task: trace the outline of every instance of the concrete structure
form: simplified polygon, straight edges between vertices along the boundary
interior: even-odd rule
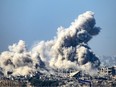
[[[112,76],[116,76],[116,66],[112,66],[114,67],[108,67],[110,68],[105,67],[100,69],[99,72],[100,75],[105,75],[105,76],[109,75]]]
[[[70,72],[69,77],[76,77],[76,78],[80,77],[81,73],[81,71],[76,71],[71,73]]]

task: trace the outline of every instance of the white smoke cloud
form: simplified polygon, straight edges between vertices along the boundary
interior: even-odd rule
[[[37,44],[33,47],[31,51],[28,51],[26,48],[25,42],[21,40],[20,40],[18,44],[14,44],[11,46],[9,46],[9,51],[2,52],[0,56],[0,65],[1,69],[5,76],[6,75],[7,75],[10,70],[12,73],[12,75],[27,75],[34,72],[39,69],[44,67],[44,68],[49,66],[50,67],[56,69],[56,68],[63,69],[77,68],[78,69],[87,69],[97,68],[100,64],[100,62],[96,55],[94,54],[90,48],[87,43],[93,36],[98,34],[100,32],[100,28],[95,26],[94,12],[88,11],[78,16],[78,17],[70,26],[69,28],[65,28],[61,27],[58,28],[57,36],[52,40],[48,41],[42,41]]]
[[[99,33],[100,29],[99,27],[95,27],[95,24],[94,13],[90,11],[88,11],[78,17],[72,24],[70,27],[65,29],[66,28],[60,27],[58,30],[57,36],[55,40],[54,44],[51,49],[52,54],[51,57],[52,63],[50,60],[50,65],[54,67],[66,68],[68,66],[69,68],[71,63],[76,64],[74,65],[77,67],[88,63],[92,63],[87,67],[98,67],[100,65],[100,61],[99,60],[88,46],[87,42],[95,35],[97,35]],[[63,63],[64,60],[66,64],[67,62],[68,64],[68,61],[72,62],[66,66],[64,67],[62,67]],[[61,62],[62,60],[62,64]]]
[[[25,44],[25,42],[21,40],[20,40],[18,44],[14,44],[11,46],[9,46],[9,51],[2,52],[0,56],[0,66],[2,69],[2,73],[3,71],[4,75],[8,75],[8,72],[12,72],[12,75],[26,75],[30,73],[34,73],[33,72],[37,70],[35,69],[39,66],[40,68],[42,63],[44,66],[44,63],[43,63],[38,55],[38,54],[27,51]]]

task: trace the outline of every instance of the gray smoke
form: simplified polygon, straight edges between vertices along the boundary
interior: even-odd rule
[[[58,30],[57,36],[54,41],[53,46],[51,46],[51,50],[50,51],[51,55],[50,66],[60,68],[71,68],[72,66],[79,67],[77,66],[82,67],[85,69],[85,67],[88,68],[94,68],[99,66],[100,65],[100,61],[99,60],[89,47],[87,43],[93,36],[98,34],[100,32],[100,28],[95,26],[95,24],[94,13],[90,11],[88,11],[78,17],[78,19],[77,19],[72,23],[70,27],[65,29],[66,28],[60,27]]]
[[[33,47],[31,51],[28,51],[26,48],[25,42],[21,40],[20,40],[18,44],[14,44],[11,46],[9,46],[9,51],[2,52],[0,56],[0,63],[1,71],[5,74],[3,75],[7,75],[9,71],[12,72],[12,75],[27,75],[33,73],[39,69],[37,68],[45,68],[46,66],[52,68],[57,69],[68,69],[73,68],[87,70],[99,67],[100,63],[99,59],[98,58],[92,51],[88,45],[88,41],[92,39],[92,37],[100,33],[100,28],[95,26],[94,12],[88,11],[78,16],[78,18],[67,28],[59,27],[58,29],[57,36],[52,40],[46,41],[42,41],[37,44]]]

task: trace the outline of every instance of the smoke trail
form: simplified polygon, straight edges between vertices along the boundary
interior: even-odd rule
[[[63,69],[77,68],[80,69],[88,69],[97,68],[100,64],[100,62],[96,55],[95,55],[87,44],[90,39],[95,35],[99,34],[100,30],[100,28],[95,26],[94,12],[88,11],[78,16],[78,18],[67,28],[59,27],[58,29],[57,36],[52,40],[46,41],[42,41],[37,44],[33,47],[31,51],[28,51],[27,49],[24,41],[20,40],[18,44],[14,44],[11,46],[9,46],[9,51],[2,52],[0,56],[0,63],[1,71],[5,74],[3,75],[7,75],[9,71],[12,72],[12,75],[27,75],[34,72],[39,69],[42,68],[48,67],[56,69],[56,68]]]

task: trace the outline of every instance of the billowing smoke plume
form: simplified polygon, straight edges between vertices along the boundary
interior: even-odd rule
[[[35,72],[37,67],[45,66],[44,65],[44,64],[41,60],[39,56],[40,55],[36,53],[28,52],[26,48],[25,43],[24,41],[20,40],[18,44],[14,44],[11,46],[9,46],[9,51],[2,52],[0,56],[0,65],[1,69],[4,74],[4,75],[8,75],[10,73],[15,76],[16,75],[24,75],[31,74]]]
[[[55,69],[57,68],[62,69],[68,69],[72,68],[85,69],[97,68],[100,64],[100,62],[96,55],[95,55],[87,44],[90,39],[92,39],[92,37],[100,33],[100,28],[95,26],[94,12],[88,11],[83,14],[82,14],[71,24],[69,28],[64,28],[62,27],[58,28],[57,36],[52,40],[46,41],[42,41],[37,44],[33,47],[31,51],[29,51],[26,49],[25,42],[21,40],[20,40],[18,44],[14,44],[11,46],[9,46],[9,51],[4,51],[6,52],[1,53],[0,58],[0,63],[1,71],[6,75],[9,73],[7,72],[12,72],[12,75],[27,75],[31,73],[34,73],[39,68],[45,67],[48,66]]]

